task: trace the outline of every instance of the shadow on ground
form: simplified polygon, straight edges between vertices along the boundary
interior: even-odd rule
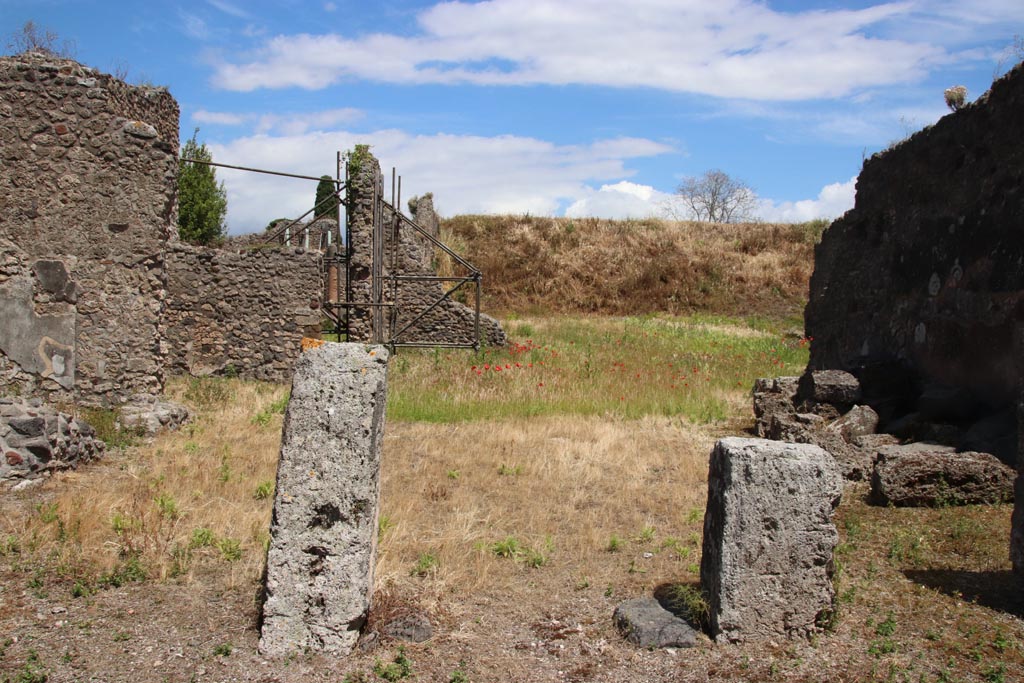
[[[904,570],[904,575],[912,581],[950,596],[1014,615],[1024,619],[1024,580],[1010,571],[975,571],[935,569],[933,570]]]

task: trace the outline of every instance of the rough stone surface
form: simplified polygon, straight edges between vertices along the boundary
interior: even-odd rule
[[[920,443],[913,446],[887,446],[879,449],[872,476],[872,502],[879,505],[912,506],[929,506],[955,504],[1005,503],[1013,500],[1015,471],[990,454],[973,452],[952,452],[948,449],[929,449]]]
[[[427,342],[472,344],[476,341],[473,309],[451,297],[431,308],[454,283],[420,282],[403,282],[399,288],[393,321],[389,315],[383,316],[383,340],[397,333],[400,339]],[[351,236],[350,269],[354,301],[366,304],[371,301],[372,239],[375,188],[378,195],[383,192],[379,162],[368,153],[360,162],[348,185],[348,229]],[[431,263],[434,253],[433,245],[406,224],[399,222],[396,275],[435,275]],[[349,339],[369,342],[373,338],[371,306],[355,306],[350,314]],[[499,323],[492,317],[480,314],[480,342],[491,345],[504,345],[507,339]],[[386,277],[392,273],[391,258],[393,236],[388,231],[384,244],[385,261],[382,265],[382,272]],[[383,220],[385,226],[394,225],[394,213],[385,209]],[[459,292],[467,294],[472,298],[472,289],[468,284]]]
[[[842,492],[842,476],[833,458],[818,446],[733,437],[718,441],[711,454],[701,567],[701,584],[709,599],[711,634],[720,642],[735,642],[769,639],[781,636],[808,636],[818,631],[820,622],[834,609],[833,552],[839,537],[831,518]]]
[[[756,419],[755,432],[758,436],[772,440],[813,444],[825,449],[839,464],[845,478],[854,481],[866,480],[870,477],[876,453],[872,439],[862,443],[867,431],[878,418],[872,418],[872,408],[864,406],[835,405],[810,399],[800,400],[798,392],[799,377],[781,377],[772,379],[756,379],[753,391],[753,402]],[[838,393],[839,400],[846,400],[850,393]],[[799,412],[798,409],[822,412]]]
[[[617,628],[626,640],[643,648],[694,647],[697,642],[697,633],[689,624],[664,608],[657,599],[648,597],[628,600],[619,604],[614,611],[613,620]]]
[[[178,138],[178,105],[165,89],[130,86],[113,77],[71,61],[38,52],[0,58],[0,236],[17,244],[34,264],[36,292],[74,310],[34,311],[41,318],[63,315],[73,317],[74,325],[60,324],[62,334],[73,330],[73,344],[57,339],[62,346],[44,349],[43,355],[64,357],[65,374],[58,383],[56,370],[44,377],[35,369],[23,367],[24,355],[0,343],[0,390],[15,384],[23,394],[116,405],[135,392],[158,394],[162,390],[164,367],[160,344],[160,323],[165,282],[163,255],[168,242],[176,238],[176,185]],[[17,310],[4,310],[4,318],[39,332],[42,322],[31,318],[31,312],[14,305]],[[13,299],[24,303],[23,289]],[[54,383],[70,395],[61,396]]]
[[[433,196],[431,192],[418,197],[414,197],[408,201],[408,207],[413,220],[428,233],[435,238],[439,237],[440,229],[440,220],[435,210],[433,203]]]
[[[861,398],[861,392],[860,383],[854,375],[840,370],[807,371],[800,379],[798,394],[801,398],[818,403],[827,403],[836,406],[849,406],[858,402]]]
[[[385,623],[380,630],[383,635],[396,640],[411,642],[423,642],[433,637],[433,627],[429,618],[420,611],[400,616]]]
[[[879,415],[869,406],[862,406],[856,405],[848,412],[829,425],[828,429],[838,434],[846,440],[851,442],[858,437],[871,435],[876,432],[879,422]]]
[[[1013,569],[1018,575],[1024,576],[1024,439],[1018,439],[1017,472],[1014,487],[1014,506],[1011,521],[1010,557]],[[1018,434],[1024,434],[1024,394],[1018,399],[1017,408]]]
[[[0,238],[0,351],[0,390],[11,394],[43,397],[53,401],[71,401],[74,397],[72,390],[75,382],[76,306],[68,300],[76,299],[77,285],[69,276],[65,262],[56,260],[39,260],[32,263],[31,258],[11,241]]]
[[[319,337],[321,314],[319,303],[323,286],[320,253],[298,249],[264,249],[233,253],[228,251],[177,244],[167,252],[167,296],[165,313],[165,339],[169,369],[194,375],[231,374],[254,379],[283,382],[289,379],[304,336]]]
[[[68,469],[102,456],[105,450],[105,443],[96,437],[95,431],[88,423],[44,405],[40,399],[0,398],[0,481],[30,479],[55,470]]]
[[[259,651],[268,656],[284,656],[308,649],[346,655],[354,647],[368,615],[372,590],[380,484],[379,474],[386,394],[387,349],[361,345],[329,343],[301,354],[293,376],[291,395],[285,416],[268,555]]]
[[[995,411],[1014,404],[1024,384],[1024,355],[1017,349],[1024,332],[1024,242],[1019,231],[1024,208],[1024,145],[1020,144],[1020,114],[1024,109],[1024,65],[995,81],[987,94],[891,149],[867,159],[857,181],[856,206],[828,228],[815,251],[815,266],[805,318],[805,333],[812,337],[809,367],[814,370],[883,367],[887,371],[876,373],[877,382],[892,381],[891,368],[902,367],[910,381],[904,381],[905,400],[914,403],[916,387],[933,383],[975,395]],[[857,371],[866,394],[877,393],[863,371]],[[874,401],[868,401],[886,420],[887,416]],[[900,399],[898,386],[891,398]]]
[[[133,396],[119,408],[119,413],[122,424],[127,427],[139,429],[149,436],[163,429],[175,429],[190,418],[190,412],[186,406],[175,402],[162,400],[157,397],[147,394],[138,394]]]

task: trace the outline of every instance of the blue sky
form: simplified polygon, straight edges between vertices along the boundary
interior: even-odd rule
[[[942,89],[963,83],[974,100],[1011,61],[1014,36],[1024,34],[1024,2],[1017,0],[800,1],[708,0],[491,0],[484,2],[249,1],[233,0],[139,3],[74,0],[0,0],[0,34],[6,39],[29,19],[74,42],[77,60],[107,72],[127,72],[127,80],[167,86],[181,106],[181,136],[188,139],[196,127],[217,161],[313,175],[334,174],[335,152],[368,142],[388,173],[393,165],[403,177],[403,197],[432,191],[441,214],[499,212],[620,217],[658,215],[682,178],[718,168],[748,183],[757,194],[762,219],[798,221],[839,215],[853,204],[855,178],[864,158],[946,114]],[[299,215],[311,205],[315,184],[218,171],[228,190],[230,232],[261,230],[272,218]]]

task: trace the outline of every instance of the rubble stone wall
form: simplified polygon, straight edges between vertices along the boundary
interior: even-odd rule
[[[323,289],[321,257],[317,252],[298,249],[259,249],[240,253],[176,244],[167,253],[167,297],[164,318],[169,370],[195,375],[236,374],[241,377],[280,382],[290,380],[294,363],[300,354],[302,336],[319,337],[321,316],[319,304]]]
[[[392,294],[392,284],[384,281],[383,301],[395,301],[397,310],[392,321],[390,308],[384,308],[384,327],[391,333],[399,333],[400,340],[445,344],[449,343],[472,344],[476,339],[473,309],[449,297],[435,306],[445,292],[457,283],[451,282],[399,282],[397,297]],[[379,162],[367,152],[350,173],[348,192],[349,204],[348,222],[352,243],[349,268],[352,280],[353,301],[371,301],[372,240],[375,206],[375,191],[381,193]],[[383,275],[434,275],[434,245],[406,223],[396,222],[394,212],[386,207],[381,219],[385,225],[384,258],[381,270]],[[353,308],[349,327],[351,340],[367,341],[371,339],[372,310],[369,306]],[[504,345],[506,337],[497,320],[482,314],[480,321],[480,342],[492,345]],[[432,202],[423,201],[422,213],[433,215]],[[472,285],[466,284],[462,290],[472,297]],[[396,254],[392,255],[392,245],[397,240]]]
[[[1024,145],[1020,144],[1020,116],[1024,108],[1024,67],[1019,66],[992,86],[986,95],[893,148],[867,160],[858,179],[855,207],[828,228],[817,248],[806,314],[806,333],[812,337],[810,369],[852,369],[875,364],[900,364],[918,381],[962,389],[993,405],[1011,405],[1024,385],[1024,356],[1014,352],[1024,335],[1024,242],[1021,238],[1021,221],[1024,214]],[[871,392],[870,381],[861,375],[866,391]]]
[[[133,393],[160,393],[163,385],[163,360],[160,343],[160,318],[165,284],[164,251],[176,235],[176,177],[179,113],[177,104],[165,89],[134,87],[79,63],[35,52],[0,59],[0,235],[24,250],[29,267],[40,260],[60,260],[77,286],[74,317],[74,376],[70,391],[78,401],[107,404],[120,403]],[[24,374],[39,374],[13,359],[7,349],[0,348],[0,364],[10,370],[0,376],[0,391],[6,391],[13,380],[21,390],[49,392],[53,388],[41,381],[26,382]]]

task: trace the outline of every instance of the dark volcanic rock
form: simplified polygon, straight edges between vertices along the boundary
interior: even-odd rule
[[[988,405],[1010,404],[1024,386],[1024,356],[1019,351],[1024,301],[1024,241],[1019,237],[1024,205],[1024,145],[1020,145],[1020,114],[1024,109],[1024,65],[994,83],[987,94],[893,148],[867,159],[858,178],[856,206],[828,228],[815,251],[815,265],[805,317],[805,333],[813,338],[809,367],[813,370],[858,368],[872,364],[901,364],[924,386],[935,385],[983,398]],[[927,414],[969,408],[957,394],[929,397],[920,408]]]
[[[805,373],[800,379],[798,394],[800,398],[818,403],[828,403],[838,407],[856,404],[861,398],[861,389],[860,384],[856,377],[847,372],[839,370],[823,370]]]

